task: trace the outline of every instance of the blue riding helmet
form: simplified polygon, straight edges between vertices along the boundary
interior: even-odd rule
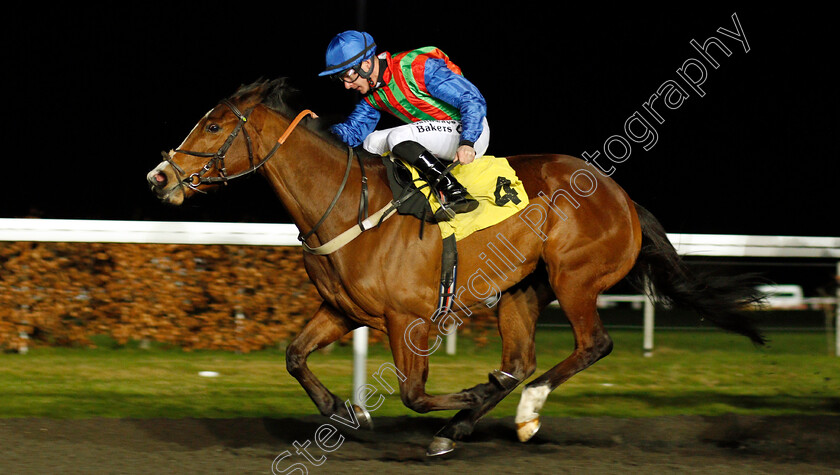
[[[376,45],[371,35],[365,32],[361,32],[353,30],[349,30],[335,36],[330,43],[327,49],[326,56],[326,70],[320,73],[319,76],[324,76],[342,72],[348,69],[358,65],[363,61],[375,56],[376,49]],[[361,74],[363,71],[356,71]]]

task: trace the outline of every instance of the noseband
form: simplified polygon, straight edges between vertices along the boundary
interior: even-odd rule
[[[207,193],[198,186],[210,184],[225,184],[229,181],[255,172],[271,158],[288,137],[291,132],[306,115],[315,115],[309,110],[304,110],[291,122],[288,128],[265,157],[255,164],[251,137],[244,126],[255,107],[248,108],[244,114],[229,100],[225,99],[220,103],[230,109],[239,121],[220,148],[214,153],[201,152],[179,149],[175,149],[174,152],[209,159],[200,171],[187,176],[186,172],[172,160],[172,155],[162,151],[163,158],[175,171],[180,186],[186,186],[197,192]],[[225,163],[226,154],[233,142],[241,131],[244,135],[248,152],[249,168],[241,172],[231,175],[227,174]],[[208,177],[204,175],[213,168],[218,168],[219,176]]]

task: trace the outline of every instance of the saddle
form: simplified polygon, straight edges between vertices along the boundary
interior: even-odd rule
[[[449,171],[479,203],[478,209],[468,213],[458,214],[450,220],[440,221],[435,218],[435,212],[441,206],[428,186],[414,167],[395,157],[386,155],[381,157],[385,167],[398,214],[414,216],[425,223],[435,223],[440,227],[443,243],[440,289],[437,315],[444,315],[450,311],[453,302],[457,277],[457,242],[476,231],[492,226],[510,217],[526,207],[530,203],[524,187],[505,158],[486,155],[465,166],[456,166]],[[421,226],[420,239],[422,239],[423,226]]]
[[[453,235],[460,240],[479,230],[495,225],[526,207],[529,203],[524,187],[506,158],[487,155],[479,158],[467,166],[456,166],[449,171],[469,192],[479,203],[479,207],[474,211],[457,215],[451,220],[440,221],[435,218],[435,213],[441,205],[433,195],[428,185],[416,169],[402,160],[388,155],[380,157],[386,167],[389,183],[399,214],[411,215],[425,222],[438,224],[444,237]]]

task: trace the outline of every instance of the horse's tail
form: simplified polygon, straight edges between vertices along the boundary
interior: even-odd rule
[[[669,240],[663,227],[651,213],[639,205],[635,204],[642,231],[642,246],[637,262],[627,277],[631,284],[643,291],[656,301],[663,302],[674,306],[693,310],[719,327],[748,337],[755,343],[761,345],[765,344],[765,339],[749,317],[741,311],[745,307],[762,301],[765,295],[756,289],[756,275],[724,276],[693,272],[680,257]]]

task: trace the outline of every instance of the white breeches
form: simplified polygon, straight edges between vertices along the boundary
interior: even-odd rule
[[[374,131],[365,140],[363,145],[366,150],[377,155],[382,155],[392,150],[395,145],[407,141],[413,141],[420,144],[440,159],[453,161],[461,138],[461,121],[445,120],[438,121],[430,120],[415,122],[392,128]],[[483,156],[488,149],[490,133],[487,118],[482,118],[483,131],[474,146],[477,158]]]

